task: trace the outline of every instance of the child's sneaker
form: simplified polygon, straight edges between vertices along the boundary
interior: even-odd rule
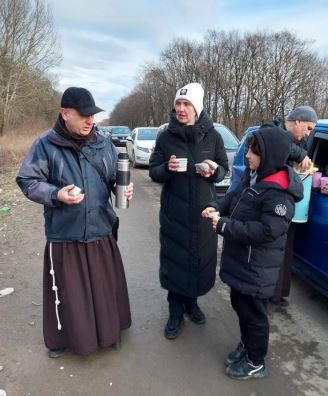
[[[263,378],[267,376],[267,371],[264,363],[259,365],[254,365],[250,359],[246,355],[239,361],[234,363],[227,367],[226,372],[229,377],[233,379],[242,379],[259,378]]]
[[[245,356],[246,352],[245,346],[243,342],[241,340],[235,350],[228,354],[228,355],[225,359],[225,365],[228,366],[239,361]]]

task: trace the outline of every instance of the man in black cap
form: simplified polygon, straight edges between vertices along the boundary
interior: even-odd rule
[[[131,320],[128,294],[123,265],[118,247],[113,234],[117,217],[109,202],[110,192],[115,190],[117,151],[111,142],[96,131],[94,125],[94,114],[104,111],[97,106],[90,92],[84,88],[70,87],[63,93],[59,116],[53,129],[45,132],[35,141],[27,154],[17,177],[17,182],[23,192],[29,199],[44,205],[46,244],[44,257],[43,314],[44,341],[48,349],[48,355],[53,358],[62,356],[66,349],[79,354],[87,354],[101,347],[117,346],[120,341],[120,332],[130,326]],[[132,182],[126,189],[125,195],[131,200],[133,193]]]

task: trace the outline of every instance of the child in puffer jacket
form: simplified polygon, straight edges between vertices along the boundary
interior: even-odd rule
[[[246,157],[249,165],[237,189],[222,198],[208,204],[201,216],[211,218],[213,227],[224,239],[221,261],[220,277],[231,289],[230,299],[232,307],[238,315],[241,337],[237,348],[228,355],[225,360],[227,375],[234,379],[262,378],[268,375],[264,360],[268,350],[269,326],[267,315],[267,301],[273,295],[284,253],[287,232],[294,213],[295,203],[303,199],[303,188],[300,178],[287,163],[292,143],[291,136],[278,126],[263,126],[255,132],[250,140]]]

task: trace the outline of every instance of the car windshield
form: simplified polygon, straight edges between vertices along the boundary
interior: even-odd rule
[[[99,127],[100,131],[102,131],[104,133],[109,133],[110,131],[110,127]]]
[[[111,130],[111,132],[113,135],[118,134],[130,134],[130,129],[127,127],[112,127]]]
[[[215,129],[219,132],[223,139],[225,148],[227,150],[237,150],[238,146],[238,140],[228,128],[222,125],[214,124]]]
[[[144,129],[140,128],[138,131],[138,140],[155,140],[157,135],[158,129],[159,128],[150,128]]]

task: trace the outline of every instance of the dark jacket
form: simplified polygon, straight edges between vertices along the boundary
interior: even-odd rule
[[[47,241],[58,242],[70,241],[87,242],[97,240],[112,233],[112,225],[116,220],[116,214],[108,202],[109,196],[108,189],[96,170],[85,158],[82,154],[76,152],[68,140],[61,136],[53,130],[49,130],[41,135],[33,144],[26,156],[20,169],[16,180],[23,193],[31,200],[44,205],[45,229]],[[115,177],[117,157],[117,151],[109,140],[97,133],[94,139],[86,143],[83,149],[89,153],[102,169],[106,176],[109,185],[115,181]],[[77,205],[66,205],[56,200],[58,190],[70,184],[74,184],[84,190],[85,196],[81,203]]]
[[[226,284],[244,294],[260,298],[268,298],[273,295],[278,277],[279,269],[283,259],[287,231],[294,213],[295,202],[301,201],[303,194],[303,187],[301,181],[292,168],[285,164],[290,153],[291,138],[281,130],[279,134],[276,128],[261,128],[254,133],[260,144],[261,150],[261,160],[256,183],[250,187],[249,169],[236,191],[227,194],[224,198],[211,205],[218,209],[221,217],[217,226],[217,232],[224,237],[224,243],[221,261],[220,277]]]
[[[222,180],[229,169],[227,156],[224,147],[223,139],[214,128],[212,122],[203,111],[196,124],[192,126],[187,126],[178,122],[173,112],[168,128],[159,136],[154,151],[150,159],[149,175],[154,181],[164,183],[161,195],[160,224],[160,280],[163,288],[185,296],[196,297],[204,294],[210,290],[215,281],[217,238],[208,221],[201,217],[201,210],[205,203],[215,198],[215,190],[213,182]],[[205,178],[196,173],[195,164],[206,159],[214,160],[219,166],[215,174],[209,178]],[[188,158],[188,165],[187,172],[170,172],[167,166],[171,155]]]
[[[307,155],[307,147],[308,149],[307,143],[308,137],[306,137],[297,142],[293,141],[290,152],[288,160],[292,166],[292,162],[296,162],[298,163],[302,162]],[[282,119],[278,118],[268,122],[261,127],[271,127],[278,126],[286,130],[285,124]],[[291,132],[287,130],[287,131],[293,139],[293,136]]]
[[[306,143],[303,143],[303,138],[302,141],[298,143],[293,142],[291,149],[290,154],[288,159],[292,165],[292,162],[301,163],[307,155],[307,149],[306,151],[304,147],[306,147]]]

